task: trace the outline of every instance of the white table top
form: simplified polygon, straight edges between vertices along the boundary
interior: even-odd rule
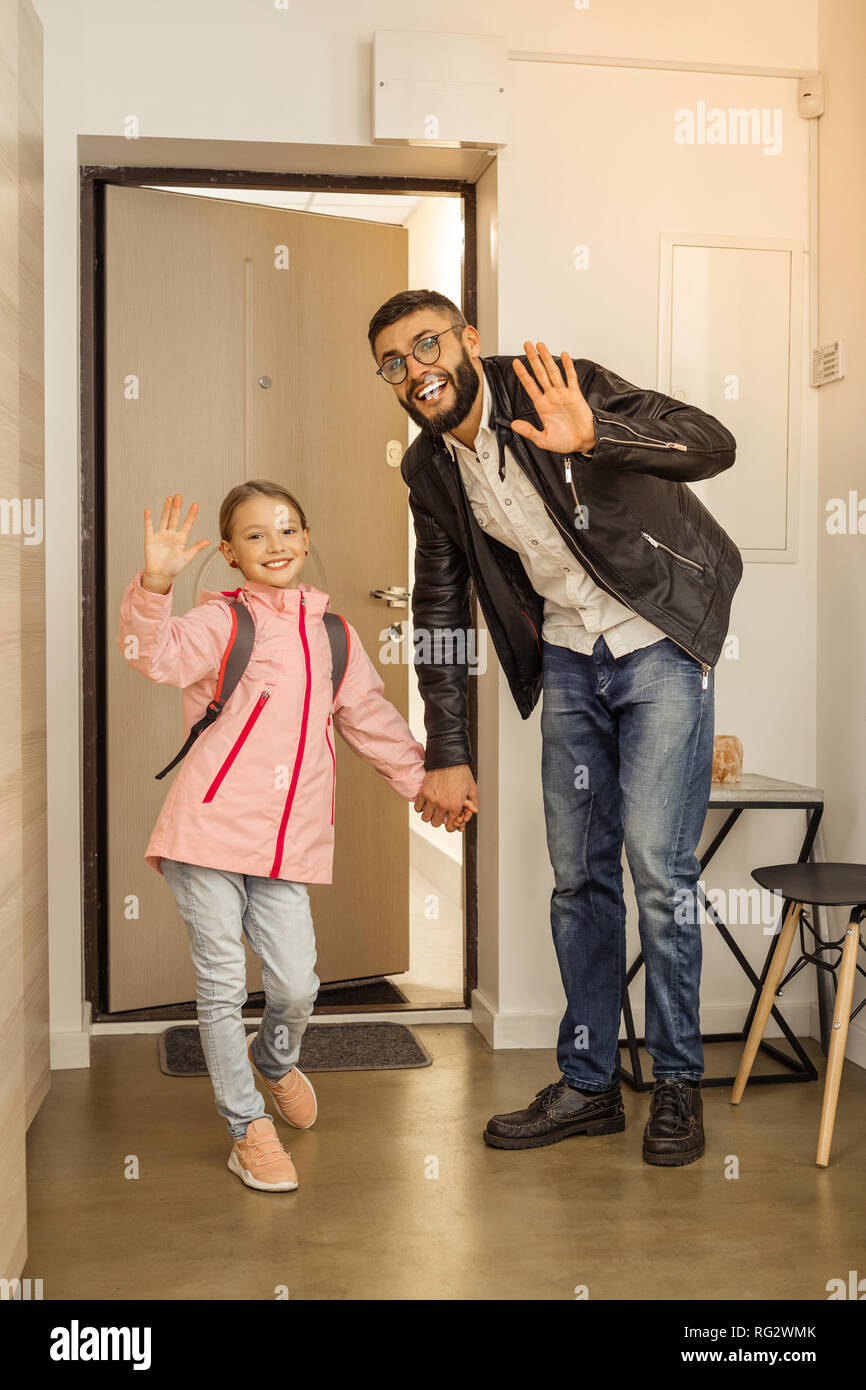
[[[781,805],[806,801],[824,801],[823,789],[789,782],[753,773],[743,772],[739,781],[731,783],[712,782],[709,800],[710,805],[734,801],[747,803],[751,801],[773,801]]]

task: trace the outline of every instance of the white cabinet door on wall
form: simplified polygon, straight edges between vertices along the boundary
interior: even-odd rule
[[[744,561],[796,561],[801,355],[802,242],[689,235],[661,235],[658,390],[699,406],[726,424],[737,441],[737,466],[713,478],[689,484],[740,548]]]

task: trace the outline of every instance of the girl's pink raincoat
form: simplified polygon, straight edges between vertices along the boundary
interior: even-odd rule
[[[184,616],[172,616],[172,590],[163,596],[142,588],[140,570],[122,596],[117,642],[129,665],[154,681],[183,687],[183,739],[151,750],[154,774],[170,761],[213,697],[232,622],[228,601],[238,593],[254,618],[256,637],[248,665],[218,719],[201,733],[177,768],[145,852],[145,861],[161,874],[161,857],[234,871],[307,883],[332,883],[336,770],[334,727],[357,754],[376,769],[400,797],[414,802],[425,777],[424,750],[399,712],[384,697],[384,685],[350,622],[347,667],[332,708],[332,667],[330,645],[322,615],[331,603],[327,594],[305,583],[286,589],[247,580],[238,591],[201,591],[197,605]]]

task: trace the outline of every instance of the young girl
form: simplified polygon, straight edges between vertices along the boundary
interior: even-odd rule
[[[183,617],[172,616],[172,581],[210,542],[186,546],[198,506],[194,502],[180,529],[181,496],[167,497],[158,531],[153,532],[149,508],[145,510],[145,563],[123,594],[117,643],[131,666],[153,680],[182,687],[185,737],[211,701],[234,618],[227,600],[238,594],[254,618],[255,640],[247,667],[217,720],[198,736],[176,772],[143,857],[167,882],[186,926],[197,979],[197,1018],[216,1103],[234,1141],[227,1165],[247,1186],[264,1191],[295,1190],[299,1179],[255,1084],[253,1069],[263,1079],[279,1115],[295,1128],[309,1129],[317,1115],[314,1087],[295,1064],[319,988],[308,884],[332,882],[335,768],[331,723],[355,752],[372,764],[399,796],[414,801],[425,777],[424,751],[397,710],[385,698],[383,683],[350,622],[347,666],[332,706],[332,654],[323,615],[330,602],[326,593],[300,581],[311,532],[298,501],[278,484],[256,480],[233,487],[220,506],[220,552],[246,579],[238,591],[202,591],[196,606]],[[247,1043],[241,1009],[246,1000],[243,934],[261,958],[266,1005],[260,1027]],[[468,801],[453,825],[461,831],[473,807]]]

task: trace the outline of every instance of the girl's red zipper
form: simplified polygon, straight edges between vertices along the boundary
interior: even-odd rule
[[[263,690],[254,708],[234,744],[215,777],[203,799],[205,803],[212,801],[216,792],[259,716],[270,694],[269,690]]]
[[[331,819],[331,826],[334,822],[335,781],[335,754],[331,742],[329,730],[331,723],[331,716],[329,712],[326,728],[326,738],[331,756],[332,762],[332,796]]]
[[[306,604],[301,593],[299,611],[299,632],[304,653],[306,682],[300,736],[291,781],[282,815],[277,837],[274,861],[269,876],[278,877],[284,849],[286,829],[294,798],[299,777],[305,743],[309,712],[311,685],[311,668],[309,647],[306,632],[305,618]],[[263,690],[258,700],[239,735],[203,798],[204,802],[211,802],[252,729],[270,695],[269,690]],[[331,825],[334,819],[335,772],[335,755],[328,736],[328,744],[332,759],[332,798]]]
[[[300,736],[290,785],[279,829],[274,860],[269,876],[273,878],[279,877],[279,871],[283,855],[286,828],[291,810],[299,775],[306,735],[310,703],[311,675],[310,656],[305,624],[305,613],[306,607],[303,592],[301,592],[299,610],[299,633],[304,653],[305,662],[306,682]]]

